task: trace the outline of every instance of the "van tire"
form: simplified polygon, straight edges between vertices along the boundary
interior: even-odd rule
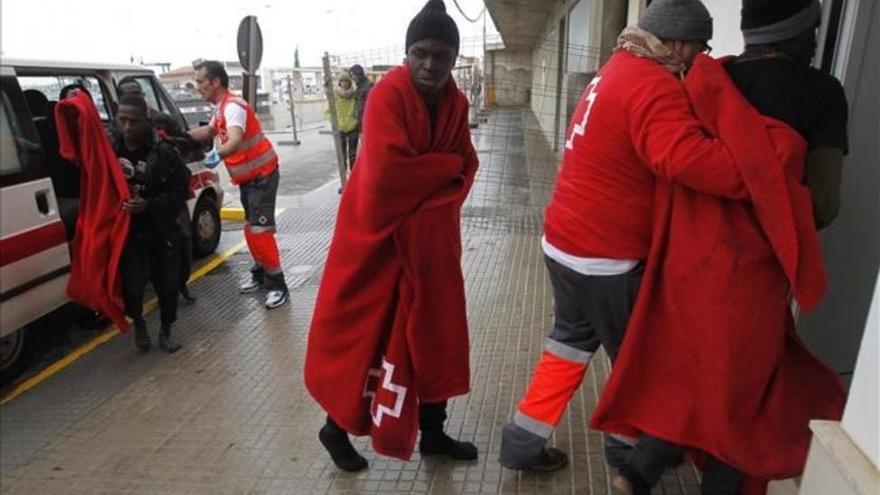
[[[23,327],[0,339],[0,382],[3,386],[7,385],[21,374],[32,362],[34,355],[34,341],[31,337],[27,327]]]
[[[221,223],[219,209],[216,201],[213,197],[206,195],[202,195],[198,200],[193,211],[192,220],[192,234],[194,255],[197,257],[205,256],[214,252],[219,244],[221,232]]]

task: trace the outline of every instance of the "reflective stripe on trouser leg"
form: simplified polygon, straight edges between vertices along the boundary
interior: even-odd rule
[[[265,230],[258,227],[248,226],[245,231],[249,233],[249,239],[248,244],[254,258],[264,269],[269,275],[281,273],[281,264],[280,257],[274,233],[274,228],[270,230]]]
[[[548,338],[545,342],[545,350],[536,368],[530,385],[525,395],[518,406],[518,412],[536,421],[555,427],[574,393],[580,385],[588,368],[589,362],[593,354],[553,340]],[[540,434],[539,430],[532,433]]]
[[[246,243],[253,259],[256,265],[262,267],[263,265],[259,257],[260,256],[260,252],[255,240],[254,234],[252,233],[249,225],[245,225],[244,230],[244,235]]]
[[[513,418],[503,427],[501,451],[501,462],[508,467],[527,467],[539,459],[547,439],[549,438],[577,388],[580,386],[593,354],[548,338],[545,343],[545,349],[533,375],[532,381]]]

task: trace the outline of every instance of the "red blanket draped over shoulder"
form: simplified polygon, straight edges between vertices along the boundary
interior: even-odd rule
[[[644,279],[618,360],[590,423],[594,428],[626,434],[644,433],[708,453],[755,478],[774,479],[796,476],[803,470],[810,436],[809,419],[839,419],[845,395],[839,378],[806,349],[796,334],[788,298],[790,290],[804,308],[815,306],[827,287],[808,189],[802,185],[806,144],[792,129],[777,121],[760,116],[737,91],[719,61],[700,56],[685,81],[696,113],[708,130],[722,136],[735,157],[753,204],[721,199],[668,183],[657,183],[652,246]]]
[[[341,200],[336,225],[311,325],[305,364],[305,382],[313,397],[342,428],[356,435],[371,435],[374,451],[407,460],[412,452],[418,427],[418,402],[440,402],[469,390],[469,351],[463,279],[461,271],[460,209],[474,179],[478,162],[468,129],[468,102],[451,79],[441,93],[433,127],[425,103],[410,78],[407,66],[392,69],[371,91],[365,114],[363,146]]]
[[[78,90],[75,95],[59,102],[54,109],[61,154],[65,159],[75,162],[81,168],[80,200],[75,234],[71,248],[72,254],[71,273],[66,292],[71,299],[107,316],[122,330],[129,328],[124,313],[121,282],[118,272],[118,266],[129,228],[130,216],[122,213],[122,202],[129,198],[128,186],[94,104],[88,94]]]

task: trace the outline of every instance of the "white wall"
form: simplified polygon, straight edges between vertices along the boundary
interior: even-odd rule
[[[737,0],[702,0],[708,8],[713,19],[713,38],[708,42],[713,49],[712,56],[733,55],[741,54],[743,47],[743,41],[740,29],[740,17],[741,1]]]
[[[877,422],[880,418],[880,390],[878,390],[878,377],[880,377],[880,367],[877,362],[880,358],[880,339],[877,332],[880,327],[880,278],[878,278],[874,291],[874,296],[860,349],[853,380],[842,423],[844,428],[857,446],[861,449],[876,467],[880,467],[880,427]]]

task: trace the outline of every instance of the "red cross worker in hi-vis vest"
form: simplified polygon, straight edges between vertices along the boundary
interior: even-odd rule
[[[262,288],[267,290],[265,306],[270,309],[281,306],[290,299],[283,272],[275,235],[276,228],[274,214],[279,178],[279,160],[271,143],[262,131],[261,125],[252,106],[244,100],[230,92],[228,86],[228,75],[223,65],[216,61],[202,61],[194,65],[198,91],[205,100],[215,105],[215,111],[209,124],[189,131],[194,140],[205,142],[217,137],[218,143],[205,159],[205,165],[212,168],[224,161],[232,183],[239,185],[242,205],[245,211],[246,221],[244,235],[254,261],[249,279],[245,280],[240,287],[240,293],[250,293]]]

